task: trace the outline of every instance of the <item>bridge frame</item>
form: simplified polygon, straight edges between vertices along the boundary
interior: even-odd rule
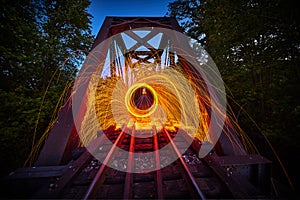
[[[74,173],[70,160],[74,159],[78,166],[81,166],[81,157],[87,155],[88,152],[83,153],[80,158],[76,160],[76,153],[80,153],[80,149],[77,148],[80,142],[80,139],[76,130],[75,121],[83,115],[85,111],[84,106],[78,113],[75,119],[73,118],[71,97],[61,109],[58,116],[57,120],[49,134],[41,151],[37,160],[32,168],[25,168],[17,170],[9,179],[14,180],[18,179],[27,180],[31,183],[33,178],[41,178],[58,177],[65,173]],[[260,156],[256,155],[250,156],[245,154],[236,156],[234,149],[228,145],[230,142],[223,133],[219,139],[213,151],[218,155],[222,155],[212,162],[219,166],[215,166],[216,172],[222,173],[221,167],[234,169],[244,177],[249,178],[253,175],[259,178],[253,181],[258,182],[258,187],[266,193],[269,193],[270,188],[269,177],[271,176],[270,167],[271,162]],[[152,27],[158,27],[171,29],[179,32],[183,32],[176,19],[171,17],[106,17],[104,22],[97,36],[91,49],[92,50],[102,42],[112,36],[122,32],[137,28]],[[133,55],[138,62],[146,62],[150,59],[156,59],[156,62],[160,62],[160,52],[153,53],[142,59],[138,56],[143,54],[143,52],[138,52]],[[137,41],[137,45],[145,45],[150,38],[143,39],[130,35]],[[195,140],[191,146],[198,151],[201,147],[199,142]],[[116,76],[116,68],[111,65],[111,76]],[[82,106],[86,101],[86,96],[82,97]],[[131,62],[130,59],[126,59],[126,62]],[[133,65],[133,62],[128,65]]]

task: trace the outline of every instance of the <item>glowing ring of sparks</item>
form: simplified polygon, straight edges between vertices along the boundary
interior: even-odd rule
[[[126,125],[130,128],[134,125],[141,129],[155,126],[158,133],[162,127],[166,127],[175,132],[174,142],[182,134],[186,133],[191,136],[185,145],[180,147],[181,155],[192,144],[194,136],[204,142],[199,151],[199,157],[203,157],[210,152],[220,136],[225,122],[226,112],[226,98],[224,85],[216,65],[204,50],[194,41],[179,32],[170,29],[154,27],[131,29],[123,33],[144,30],[149,30],[164,34],[173,44],[171,53],[175,53],[187,62],[184,68],[179,65],[159,66],[152,64],[133,65],[128,68],[120,65],[114,75],[107,60],[121,62],[130,49],[124,49],[117,54],[109,54],[108,60],[107,49],[122,37],[122,32],[103,41],[94,48],[89,54],[75,81],[72,98],[72,111],[78,133],[82,143],[92,155],[103,163],[105,158],[97,143],[97,137],[106,136],[104,132],[112,127],[120,128]],[[111,162],[104,164],[118,170],[134,173],[143,173],[157,170],[170,164],[176,160],[177,156],[170,156],[168,149],[169,144],[159,150],[161,165],[150,168],[143,168],[137,164],[135,165],[141,169],[128,169],[121,158],[113,158]],[[121,148],[116,147],[125,158],[133,153],[135,158],[141,158],[142,162],[146,160],[154,162],[153,152],[145,153],[129,152]],[[148,95],[149,102],[140,106],[137,99],[143,95]],[[103,144],[110,146],[114,145],[108,138],[104,137]],[[127,134],[131,132],[123,128]],[[211,145],[206,145],[206,140]]]
[[[137,117],[147,117],[151,115],[156,109],[158,104],[158,98],[155,90],[149,85],[145,83],[137,83],[133,85],[127,90],[127,92],[125,96],[125,103],[128,111],[133,115]],[[144,109],[140,109],[136,104],[134,100],[135,100],[135,97],[134,96],[137,91],[137,90],[142,89],[143,91],[142,96],[146,96],[147,98],[146,89],[150,92],[152,97],[153,95],[153,100],[154,101],[150,102],[150,106],[148,106]]]

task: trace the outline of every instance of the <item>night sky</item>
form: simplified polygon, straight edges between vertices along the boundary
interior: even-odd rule
[[[106,16],[152,16],[163,17],[167,13],[168,7],[167,8],[168,3],[175,0],[128,0],[130,1],[122,0],[91,0],[91,4],[89,8],[88,7],[88,12],[94,16],[92,20],[92,34],[96,36]]]

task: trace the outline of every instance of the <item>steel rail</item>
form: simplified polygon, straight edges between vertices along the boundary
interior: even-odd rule
[[[237,176],[233,174],[229,177],[228,175],[224,168],[220,166],[220,164],[216,162],[214,156],[209,153],[204,157],[200,160],[208,167],[209,167],[218,178],[228,189],[235,199],[250,199],[251,197],[250,193],[254,194],[254,196],[258,194],[258,193],[257,189],[246,180],[242,177]],[[191,145],[191,147],[194,152],[198,152],[200,147],[196,145]],[[190,140],[189,136],[184,132],[182,135],[185,141],[188,142],[188,140]],[[240,185],[244,185],[241,188]]]
[[[132,171],[134,166],[134,155],[135,137],[135,125],[133,125],[132,130],[131,136],[130,139],[129,155],[128,156],[127,168],[128,172],[126,173],[124,189],[123,199],[132,199],[132,193],[133,179],[133,175]]]
[[[177,155],[179,159],[181,165],[183,169],[185,174],[187,177],[186,179],[193,188],[194,191],[196,192],[197,198],[204,199],[206,199],[203,194],[196,181],[194,177],[188,167],[186,163],[182,157],[176,145],[170,135],[168,131],[163,127],[163,130],[162,130],[171,144],[171,145],[173,149]]]
[[[110,162],[113,155],[117,148],[117,147],[122,141],[126,133],[127,126],[125,126],[122,130],[112,147],[106,157],[98,171],[95,177],[89,187],[83,199],[86,200],[91,198],[95,195],[97,187],[101,182],[102,178],[103,180],[103,175],[107,167],[106,165]]]
[[[163,193],[162,187],[163,188],[162,176],[160,168],[161,168],[160,163],[159,148],[158,144],[158,140],[157,131],[155,126],[153,126],[153,139],[154,145],[155,161],[156,173],[155,181],[156,183],[157,197],[158,199],[162,199],[164,198]]]

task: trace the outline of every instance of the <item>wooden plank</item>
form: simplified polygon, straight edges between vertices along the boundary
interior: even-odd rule
[[[233,174],[228,174],[225,170],[219,163],[215,161],[214,156],[209,155],[204,158],[203,159],[214,172],[227,186],[230,191],[234,197],[234,198],[243,199],[248,199],[252,197],[253,196],[258,196],[259,194],[258,190],[246,179],[244,177]]]
[[[247,155],[237,155],[225,156],[221,156],[215,157],[215,161],[219,163],[222,166],[234,165],[235,166],[242,165],[261,164],[269,164],[272,162],[260,155],[256,154],[249,154]]]
[[[69,165],[65,165],[61,166],[43,166],[24,168],[20,168],[11,173],[6,177],[4,178],[12,180],[15,179],[23,179],[40,178],[44,178],[57,177],[62,176],[62,175],[66,170],[68,166]]]

